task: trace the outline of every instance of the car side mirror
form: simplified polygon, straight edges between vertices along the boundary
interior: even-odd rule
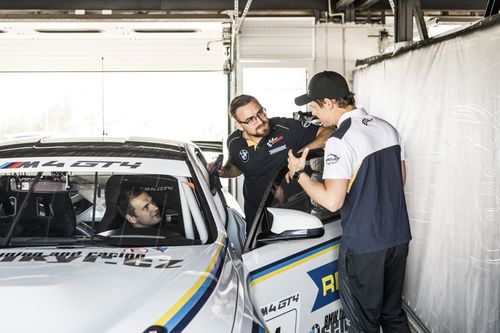
[[[267,210],[272,216],[272,225],[270,230],[260,233],[257,237],[257,246],[277,241],[320,237],[324,235],[324,228],[322,223],[318,217],[301,211],[281,208],[274,208],[268,207]]]

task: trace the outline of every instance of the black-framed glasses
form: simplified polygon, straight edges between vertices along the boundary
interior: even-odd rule
[[[240,123],[248,125],[252,125],[256,124],[258,118],[262,120],[263,116],[264,118],[266,114],[266,109],[263,107],[261,107],[257,113],[253,116],[248,118],[244,121],[238,121],[238,123]]]

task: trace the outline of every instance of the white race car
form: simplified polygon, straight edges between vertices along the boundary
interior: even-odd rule
[[[338,214],[330,213],[310,200],[296,184],[283,182],[284,170],[277,175],[263,199],[256,217],[246,236],[244,221],[221,186],[216,174],[207,172],[207,164],[199,147],[192,143],[137,138],[119,139],[105,137],[96,139],[26,139],[4,143],[0,148],[0,332],[265,332],[346,332],[345,318],[340,305],[338,290],[337,260],[341,228]],[[159,224],[144,228],[134,228],[124,215],[122,197],[131,190],[148,193],[158,210]],[[307,171],[314,176],[320,175],[321,157],[312,160]]]

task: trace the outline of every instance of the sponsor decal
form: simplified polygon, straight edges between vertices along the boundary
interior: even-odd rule
[[[149,192],[158,192],[173,191],[174,187],[172,186],[161,186],[157,187],[149,186],[144,186],[140,189]]]
[[[368,126],[368,123],[374,120],[372,119],[374,118],[363,118],[362,120],[362,124],[366,126]]]
[[[321,266],[312,270],[308,272],[308,274],[318,288],[318,292],[314,303],[311,312],[313,312],[339,299],[339,278],[337,268],[337,261],[334,261]]]
[[[148,252],[148,249],[144,248],[127,248],[122,251],[125,253],[129,253],[144,254]]]
[[[26,262],[48,263],[53,264],[76,263],[109,264],[113,265],[120,264],[127,266],[146,268],[179,268],[183,266],[179,265],[183,260],[152,256],[147,258],[145,253],[132,253],[123,251],[124,252],[111,252],[95,251],[84,254],[80,251],[74,252],[63,251],[43,252],[14,252],[0,253],[0,266],[5,263]]]
[[[300,293],[296,293],[279,300],[271,303],[265,306],[260,308],[261,313],[264,319],[266,326],[269,330],[269,332],[279,333],[292,332],[297,332],[300,317],[297,315],[300,311]]]
[[[340,157],[334,154],[328,154],[326,158],[326,163],[327,165],[331,165],[337,163],[339,161]]]
[[[246,163],[249,159],[249,153],[246,149],[242,149],[241,151],[240,149],[239,155],[240,159],[244,162]]]
[[[269,147],[271,147],[276,143],[282,140],[284,136],[282,135],[278,137],[274,137],[268,140],[267,145]]]
[[[165,253],[166,250],[167,252],[168,247],[166,246],[160,246],[156,247],[156,250],[161,252],[164,253]]]
[[[113,165],[122,167],[126,168],[135,169],[141,166],[142,162],[135,162],[131,163],[126,161],[85,161],[85,160],[73,162],[67,162],[54,160],[54,161],[43,162],[39,161],[10,162],[7,162],[1,165],[0,164],[0,169],[26,169],[42,167],[52,167],[61,168],[70,167],[95,168],[108,168]]]
[[[347,326],[348,328],[347,321],[344,311],[341,308],[325,316],[323,328],[322,326],[320,331],[317,332],[326,333],[344,333],[348,331]]]
[[[344,311],[340,309],[326,315],[324,320],[324,324],[322,327],[316,323],[311,327],[310,333],[343,333],[347,332],[347,324],[348,320],[346,319]]]
[[[300,294],[296,292],[296,294],[289,296],[260,308],[261,313],[265,320],[270,317],[274,317],[276,313],[281,313],[286,311],[290,308],[295,308],[300,302]]]
[[[276,153],[280,152],[287,149],[287,148],[286,144],[272,149],[270,151],[269,149],[269,154],[272,155]]]

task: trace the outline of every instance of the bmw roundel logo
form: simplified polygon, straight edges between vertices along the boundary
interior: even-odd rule
[[[243,150],[240,150],[239,154],[240,158],[243,162],[247,162],[249,158],[249,154],[247,150],[245,149],[241,149]]]

